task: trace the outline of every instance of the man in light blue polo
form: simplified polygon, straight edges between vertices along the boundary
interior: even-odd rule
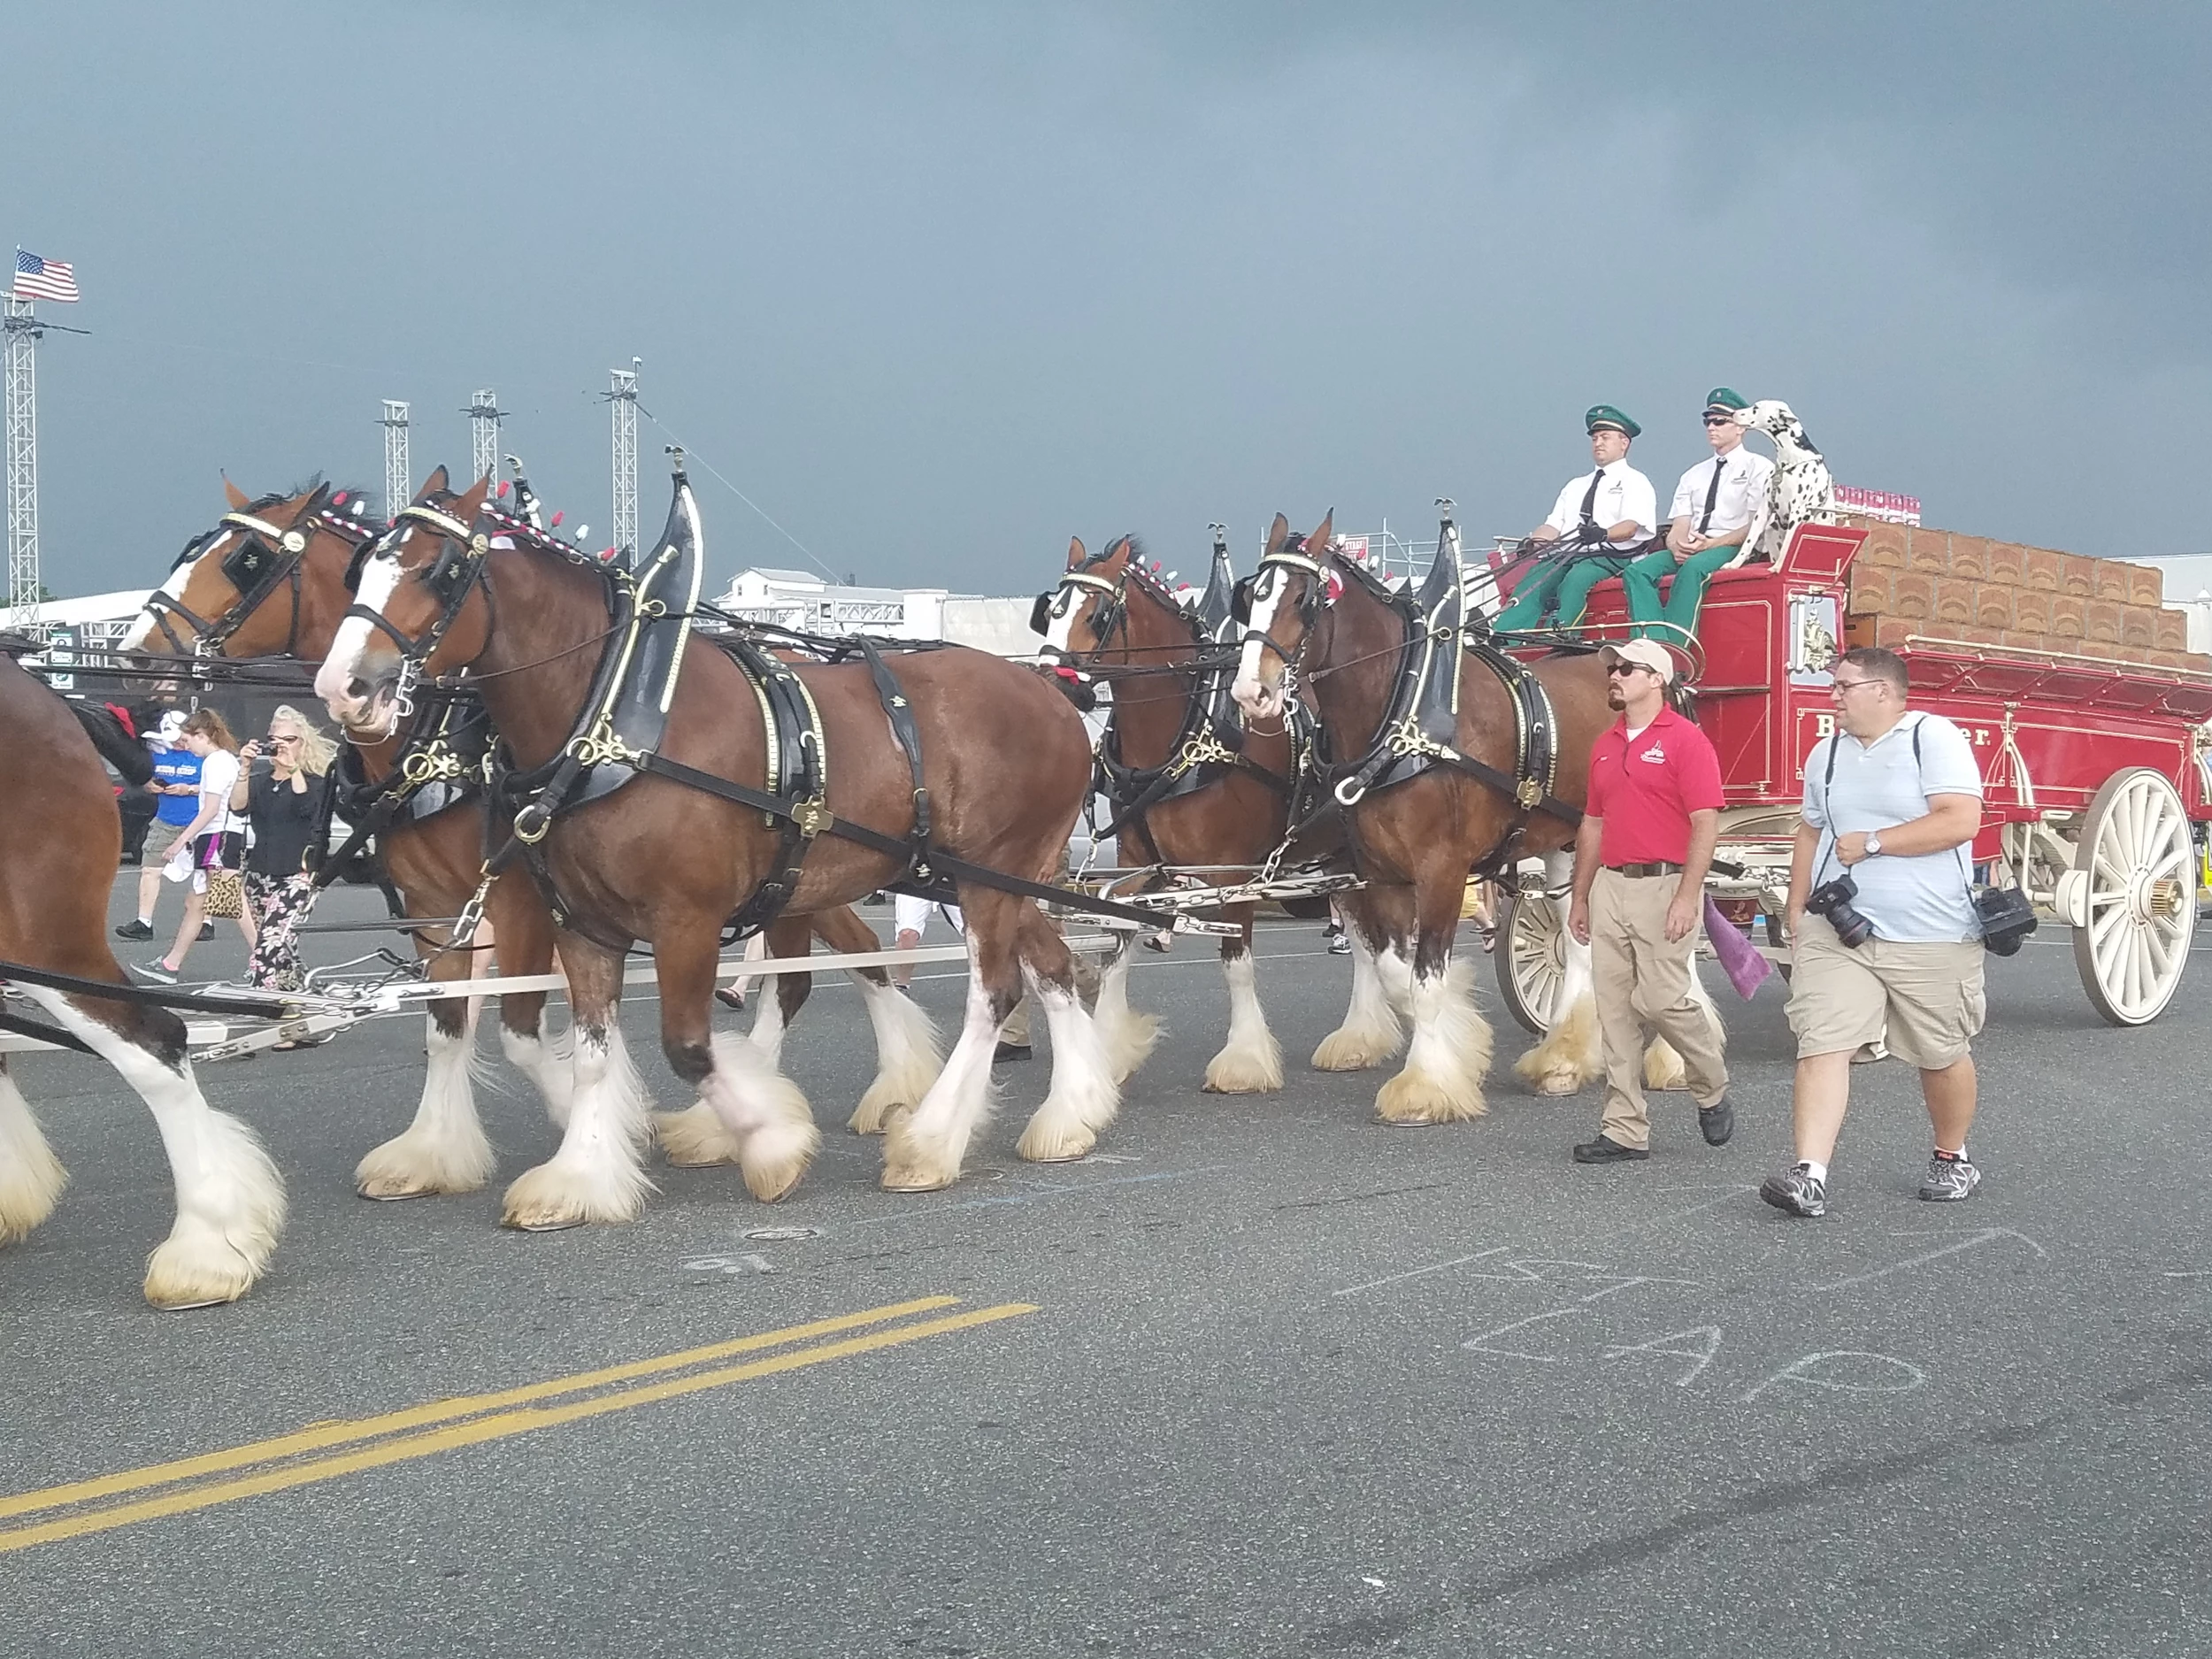
[[[1793,1097],[1795,1166],[1761,1185],[1763,1200],[1797,1217],[1825,1214],[1829,1164],[1847,1110],[1852,1055],[1886,1033],[1891,1053],[1918,1068],[1935,1148],[1918,1196],[1937,1202],[1968,1198],[1981,1180],[1965,1151],[1978,1097],[1970,1044],[1985,1016],[1982,927],[1972,902],[1970,848],[1981,823],[1982,779],[1970,742],[1948,719],[1909,708],[1906,664],[1891,651],[1863,647],[1846,653],[1833,667],[1837,732],[1816,745],[1805,763],[1803,815],[1795,839],[1786,909],[1794,964],[1787,1016],[1799,1041]]]

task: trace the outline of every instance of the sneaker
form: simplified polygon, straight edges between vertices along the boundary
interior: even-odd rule
[[[178,971],[169,968],[163,960],[157,958],[149,963],[131,964],[130,971],[141,978],[160,984],[175,986],[179,978]]]
[[[1351,954],[1352,947],[1346,931],[1339,926],[1333,926],[1324,930],[1328,955],[1343,956]]]
[[[1698,1113],[1699,1125],[1706,1143],[1716,1148],[1725,1145],[1732,1137],[1734,1125],[1734,1116],[1732,1103],[1724,1097],[1710,1108],[1700,1108]]]
[[[1918,1198],[1932,1202],[1955,1202],[1969,1198],[1978,1187],[1981,1178],[1979,1171],[1963,1158],[1948,1159],[1932,1156],[1930,1166],[1918,1188]]]
[[[1798,1217],[1816,1217],[1825,1214],[1826,1182],[1813,1177],[1809,1171],[1798,1165],[1779,1175],[1768,1177],[1758,1188],[1761,1199],[1771,1206]]]
[[[1648,1148],[1625,1147],[1615,1142],[1601,1133],[1592,1141],[1575,1145],[1572,1150],[1573,1161],[1582,1164],[1600,1164],[1648,1160]]]
[[[154,931],[150,922],[142,918],[135,918],[127,923],[118,926],[113,931],[115,936],[119,939],[133,941],[146,941],[154,937]]]
[[[211,919],[203,922],[196,936],[198,942],[211,942],[215,939],[217,932],[214,921]]]

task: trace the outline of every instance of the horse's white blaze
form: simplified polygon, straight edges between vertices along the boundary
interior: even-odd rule
[[[503,1024],[500,1030],[503,1051],[511,1064],[524,1073],[537,1089],[553,1125],[565,1130],[570,1119],[573,1085],[572,1033],[565,1031],[545,1036],[542,1013],[539,1031],[522,1033]]]
[[[1259,636],[1269,633],[1287,581],[1279,570],[1264,597],[1256,592],[1259,583],[1256,580],[1245,641],[1240,651],[1238,673],[1232,686],[1232,697],[1247,714],[1264,717],[1274,711],[1274,703],[1279,700],[1279,680],[1272,690],[1263,682],[1265,658],[1271,649]]]
[[[880,1184],[888,1190],[925,1191],[949,1186],[958,1179],[967,1144],[990,1107],[990,1071],[1000,1022],[992,1012],[990,995],[979,974],[978,946],[972,933],[967,940],[970,971],[968,995],[961,1033],[938,1077],[912,1113],[895,1116],[886,1126],[885,1164]]]
[[[1045,1012],[1052,1042],[1052,1079],[1047,1099],[1030,1121],[1017,1146],[1018,1155],[1031,1161],[1055,1162],[1081,1157],[1094,1146],[1098,1133],[1118,1111],[1119,1094],[1108,1051],[1093,1018],[1072,991],[1048,985],[1025,971],[1029,988]]]
[[[0,1057],[0,1245],[24,1238],[50,1217],[68,1179]]]
[[[1311,1057],[1311,1064],[1319,1071],[1348,1071],[1373,1067],[1396,1052],[1402,1038],[1401,1023],[1384,990],[1372,951],[1356,928],[1347,929],[1353,947],[1353,986],[1347,1014],[1339,1028],[1323,1039]]]
[[[236,532],[226,531],[195,558],[174,568],[165,576],[157,591],[172,600],[181,601],[193,573],[207,557],[219,553]],[[133,652],[147,649],[158,633],[158,626],[153,612],[146,611],[142,614],[121,646],[121,650]]]
[[[503,1225],[534,1230],[635,1219],[652,1187],[643,1171],[639,1151],[648,1131],[649,1101],[617,1025],[610,1025],[603,1035],[580,1026],[572,1033],[574,1085],[570,1118],[561,1146],[552,1159],[526,1171],[506,1189],[503,1215]]]
[[[472,1077],[476,1018],[472,1003],[460,1033],[450,1037],[441,1033],[433,1018],[426,1017],[428,1065],[417,1112],[407,1131],[366,1153],[354,1171],[357,1188],[364,1196],[381,1199],[477,1191],[488,1181],[496,1161],[476,1111]]]
[[[175,1187],[176,1215],[171,1232],[150,1256],[144,1284],[146,1298],[158,1307],[183,1308],[235,1300],[262,1274],[284,1225],[286,1205],[281,1177],[250,1129],[240,1120],[210,1108],[197,1087],[188,1058],[175,1071],[99,1021],[88,1019],[59,994],[27,987],[24,990],[113,1067],[147,1103],[164,1141]]]
[[[1395,976],[1394,964],[1404,963],[1412,1033],[1405,1069],[1384,1085],[1377,1099],[1377,1114],[1386,1121],[1404,1124],[1432,1124],[1471,1118],[1486,1111],[1481,1084],[1491,1057],[1493,1033],[1475,1006],[1469,976],[1463,962],[1452,961],[1440,974],[1410,972],[1410,964],[1394,949],[1382,958],[1386,983]]]
[[[1225,1045],[1208,1065],[1203,1087],[1210,1091],[1230,1093],[1273,1092],[1282,1089],[1284,1079],[1281,1047],[1271,1030],[1256,992],[1255,962],[1249,952],[1223,961],[1230,997],[1230,1027]]]
[[[711,1038],[712,1069],[701,1086],[702,1095],[739,1144],[739,1161],[748,1187],[756,1197],[768,1202],[783,1196],[797,1183],[818,1149],[820,1137],[804,1095],[754,1043],[719,1032]]]
[[[1071,632],[1076,615],[1082,608],[1079,599],[1067,604],[1063,614],[1049,614],[1045,640],[1049,653],[1065,653],[1070,650]]]
[[[1134,934],[1121,933],[1099,981],[1093,1018],[1105,1047],[1116,1082],[1125,1082],[1147,1060],[1161,1035],[1161,1022],[1156,1015],[1137,1013],[1128,1005],[1127,987],[1133,949]]]
[[[891,986],[854,972],[875,1037],[878,1055],[877,1072],[847,1125],[855,1134],[881,1133],[887,1113],[918,1104],[940,1073],[943,1064],[933,1028],[926,1015],[912,999]]]
[[[367,713],[368,699],[354,695],[348,687],[358,672],[373,635],[370,623],[358,616],[349,616],[339,625],[329,652],[316,677],[314,688],[335,719],[354,726]],[[396,557],[387,552],[368,558],[362,570],[357,603],[380,615],[398,588],[403,573]]]

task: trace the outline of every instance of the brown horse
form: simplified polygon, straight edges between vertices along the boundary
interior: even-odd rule
[[[181,1019],[163,1007],[21,984],[16,987],[42,1006],[61,1028],[118,1070],[151,1110],[169,1157],[177,1200],[173,1227],[147,1262],[143,1294],[156,1307],[181,1308],[235,1300],[260,1276],[273,1252],[286,1216],[281,1179],[252,1132],[238,1119],[210,1109],[196,1080]],[[108,902],[122,841],[113,794],[85,730],[58,697],[10,658],[0,657],[0,728],[10,733],[0,757],[0,961],[121,987],[130,984],[105,942]],[[0,1244],[27,1234],[49,1216],[66,1179],[0,1057]]]
[[[1354,929],[1374,953],[1389,997],[1409,1015],[1413,1033],[1405,1068],[1379,1092],[1376,1112],[1386,1122],[1424,1125],[1479,1116],[1493,1037],[1451,956],[1466,875],[1502,857],[1540,855],[1571,844],[1576,826],[1562,815],[1522,810],[1511,795],[1451,764],[1437,764],[1406,780],[1356,796],[1347,815],[1354,862],[1368,885],[1349,908]],[[1388,726],[1417,628],[1404,601],[1330,549],[1333,514],[1307,538],[1295,538],[1278,514],[1255,579],[1235,698],[1250,717],[1271,719],[1282,708],[1292,676],[1310,690],[1345,779],[1394,737]],[[1578,810],[1586,789],[1590,747],[1609,721],[1603,660],[1594,654],[1545,658],[1534,670],[1556,716],[1555,799]],[[1460,656],[1455,742],[1458,754],[1509,778],[1518,772],[1517,709],[1499,676],[1468,655]]]
[[[383,526],[367,522],[349,494],[325,487],[252,501],[227,481],[231,513],[192,542],[154,596],[127,649],[157,655],[291,656],[319,664],[352,597],[347,572],[360,546]],[[414,1119],[403,1133],[369,1151],[355,1172],[363,1195],[388,1199],[479,1190],[495,1163],[475,1107],[471,1067],[474,1047],[472,1002],[460,995],[431,1001],[425,1014],[428,1069]],[[388,873],[410,918],[448,918],[457,914],[477,887],[486,843],[481,791],[457,795],[444,810],[396,820],[379,836]],[[880,1053],[879,1070],[853,1118],[856,1130],[873,1133],[886,1111],[918,1102],[940,1066],[933,1031],[917,1006],[891,990],[880,970],[857,970]],[[492,885],[486,903],[502,974],[516,978],[545,974],[552,966],[553,924],[543,896],[525,870],[506,872]],[[571,1078],[566,1033],[549,1034],[543,1019],[544,991],[503,994],[500,1033],[506,1057],[534,1082],[556,1125],[566,1123]],[[734,1162],[735,1145],[702,1102],[657,1121],[670,1163],[687,1165]],[[864,953],[882,948],[872,930],[849,909],[810,919],[795,918],[769,932],[772,955],[805,956],[816,933],[833,950]],[[757,1018],[752,1039],[773,1055],[811,988],[811,975],[784,974]],[[413,935],[433,983],[462,985],[472,972],[470,953],[441,951],[447,930],[429,927]],[[357,743],[360,771],[372,783],[389,780],[404,742],[397,734]],[[425,488],[442,494],[448,479],[441,467]]]
[[[1230,670],[1217,663],[1223,649],[1148,570],[1133,539],[1124,535],[1093,558],[1079,540],[1071,541],[1064,579],[1047,611],[1046,649],[1066,665],[1102,669],[1115,688],[1106,750],[1111,768],[1144,780],[1136,798],[1159,797],[1131,810],[1118,833],[1125,864],[1254,872],[1276,851],[1287,832],[1300,766],[1290,726],[1281,719],[1248,727],[1207,707]],[[1228,1039],[1206,1068],[1204,1088],[1218,1093],[1274,1092],[1284,1087],[1281,1051],[1257,995],[1251,943],[1256,902],[1229,905],[1221,913],[1240,931],[1221,941],[1220,955],[1232,1002]],[[1104,968],[1096,1012],[1120,1077],[1131,1075],[1156,1039],[1156,1020],[1127,1012],[1125,984],[1132,943],[1125,936]],[[1330,856],[1341,846],[1340,828],[1332,814],[1285,854],[1293,867]]]
[[[819,757],[826,780],[823,799],[782,819],[667,774],[672,765],[703,781],[775,780],[764,691],[730,656],[695,633],[685,633],[671,660],[681,665],[661,696],[665,722],[647,768],[609,795],[530,821],[541,864],[571,920],[559,940],[575,1017],[575,1091],[562,1151],[508,1189],[506,1218],[522,1226],[626,1219],[639,1214],[647,1188],[636,1156],[642,1124],[607,1079],[624,1061],[618,1013],[623,947],[642,938],[653,947],[665,1056],[738,1138],[747,1185],[764,1200],[791,1190],[819,1142],[803,1099],[757,1048],[712,1035],[709,1013],[720,928],[772,877],[788,869],[784,823],[811,826],[788,912],[800,917],[844,905],[904,874],[902,860],[841,837],[834,825],[903,837],[917,825],[918,793],[867,666],[817,664],[795,670],[820,730],[819,745],[779,726],[779,749]],[[415,672],[468,669],[518,768],[541,778],[583,743],[600,664],[615,641],[624,577],[579,556],[493,545],[473,531],[485,494],[481,484],[440,512],[410,508],[361,571],[359,604],[340,630],[316,686],[337,719],[365,738],[390,731],[397,694]],[[1038,882],[1057,871],[1090,779],[1089,744],[1074,709],[1033,670],[951,647],[893,658],[899,703],[917,728],[936,849],[975,866]],[[995,1033],[1028,980],[1051,1024],[1052,1090],[1019,1143],[1024,1156],[1063,1160],[1086,1153],[1117,1108],[1118,1092],[1095,1027],[1076,996],[1068,949],[1032,899],[965,878],[957,882],[972,967],[967,1013],[958,1044],[919,1106],[888,1125],[883,1185],[900,1191],[950,1185],[987,1102]],[[675,526],[696,546],[695,507],[680,482]]]

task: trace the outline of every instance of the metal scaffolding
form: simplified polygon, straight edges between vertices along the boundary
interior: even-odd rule
[[[15,625],[28,631],[36,627],[42,586],[38,518],[35,371],[35,346],[43,331],[33,314],[33,303],[9,296],[0,319],[5,336],[5,424],[9,600],[15,610]]]
[[[396,518],[400,509],[412,500],[409,449],[410,404],[405,401],[383,400],[383,415],[379,424],[385,429],[384,455],[384,517],[388,520]]]
[[[500,452],[500,426],[507,412],[497,408],[495,393],[488,388],[473,392],[466,414],[470,417],[472,446],[472,480],[490,478],[495,481]]]
[[[637,455],[638,373],[642,359],[634,357],[630,370],[611,370],[611,442],[613,502],[613,543],[618,557],[626,562],[634,558],[638,543],[638,466]]]

